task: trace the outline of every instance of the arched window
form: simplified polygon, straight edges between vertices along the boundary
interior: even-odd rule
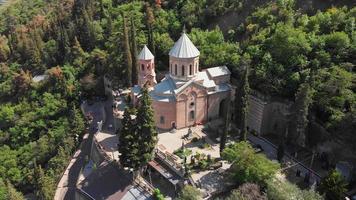
[[[175,64],[175,71],[174,75],[177,75],[177,64]]]
[[[198,63],[196,63],[195,66],[195,72],[198,73]]]
[[[189,70],[189,75],[192,75],[193,73],[192,69],[193,71],[192,66],[190,63]]]
[[[190,111],[189,115],[189,119],[192,120],[196,119],[195,118],[195,112],[194,111]]]
[[[151,66],[151,64],[147,64],[147,69],[150,70]]]
[[[163,124],[165,123],[165,119],[164,116],[160,116],[160,123]]]
[[[141,70],[144,71],[144,64],[141,64]]]
[[[186,75],[185,74],[185,67],[186,66],[182,65],[182,76]]]

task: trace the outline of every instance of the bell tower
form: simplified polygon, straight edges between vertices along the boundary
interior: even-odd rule
[[[141,51],[138,56],[138,69],[139,67],[138,74],[138,85],[141,87],[143,87],[146,83],[150,89],[151,88],[156,85],[157,81],[156,82],[155,66],[154,61],[154,57],[150,50],[148,49],[146,45],[145,45]]]

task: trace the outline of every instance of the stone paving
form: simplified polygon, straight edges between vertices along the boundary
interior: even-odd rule
[[[180,129],[175,131],[175,133],[169,132],[165,132],[159,133],[158,138],[158,146],[164,147],[166,151],[172,154],[176,150],[182,147],[182,146],[184,142],[184,147],[189,149],[192,150],[193,154],[197,152],[207,154],[205,155],[210,155],[214,158],[218,158],[220,157],[219,146],[221,146],[217,143],[215,143],[211,140],[206,138],[206,143],[207,143],[212,147],[210,148],[206,148],[202,149],[198,146],[202,143],[198,142],[193,143],[182,139],[188,132],[188,128],[183,128],[185,129]],[[197,125],[199,126],[193,127],[191,129],[193,133],[193,137],[204,138],[208,136],[202,131],[203,127],[205,127],[201,125]]]
[[[190,163],[190,157],[198,152],[203,153],[207,155],[211,155],[212,158],[220,158],[220,147],[219,143],[215,143],[207,137],[207,136],[202,130],[204,126],[199,125],[191,128],[193,137],[202,138],[206,138],[204,143],[207,143],[211,146],[208,148],[201,148],[201,146],[204,142],[201,141],[197,142],[190,142],[185,139],[181,139],[188,133],[188,128],[181,129],[174,132],[165,132],[159,133],[158,138],[158,147],[161,151],[165,151],[171,154],[176,150],[180,149],[184,143],[184,147],[191,150],[192,154],[187,157],[187,163]],[[224,188],[226,183],[224,173],[231,165],[223,161],[223,166],[217,170],[206,170],[193,173],[192,176],[193,180],[201,186],[200,188],[205,194],[206,192],[211,193],[217,191],[217,190],[222,191]],[[177,158],[178,162],[182,162],[183,159]]]
[[[115,135],[115,129],[112,105],[113,105],[113,101],[112,97],[109,97],[107,101],[103,102],[104,111],[106,118],[106,119],[102,127],[102,130],[95,134],[95,138],[104,151],[110,158],[114,160],[118,160],[119,156],[119,154],[117,146],[118,142],[118,137],[116,133]]]

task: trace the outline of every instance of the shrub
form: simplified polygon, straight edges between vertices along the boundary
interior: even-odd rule
[[[155,190],[154,188],[153,195],[154,200],[164,200],[165,199],[163,195],[160,191],[160,190],[156,188]]]

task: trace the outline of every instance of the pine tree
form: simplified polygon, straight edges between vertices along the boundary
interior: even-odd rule
[[[133,18],[131,16],[131,39],[132,45],[131,43],[132,63],[132,85],[136,85],[138,82],[138,70],[137,57],[138,55],[137,50],[136,33],[136,29],[135,27]]]
[[[248,77],[249,75],[249,68],[246,62],[244,64],[246,68],[245,67],[243,78],[244,79],[240,82],[242,83],[239,91],[236,92],[236,112],[238,116],[237,118],[236,116],[236,124],[239,125],[241,132],[242,136],[241,134],[243,140],[246,141],[247,137],[247,123],[248,105],[248,101],[250,90]]]
[[[120,159],[119,157],[120,162],[123,167],[133,168],[134,170],[138,170],[141,165],[140,153],[139,148],[139,136],[137,131],[135,121],[130,116],[135,114],[135,112],[128,108],[126,108],[124,114],[122,122],[122,128],[120,132],[119,139],[119,144],[118,149],[120,153]]]
[[[126,59],[127,68],[126,69],[127,81],[127,85],[130,86],[131,86],[132,82],[132,60],[130,47],[129,40],[128,29],[127,25],[127,21],[125,16],[122,12],[123,24],[123,36],[124,44]]]
[[[141,92],[141,96],[139,100],[139,104],[137,116],[137,125],[138,133],[140,136],[140,149],[142,157],[142,164],[144,165],[149,161],[152,159],[153,151],[157,142],[157,131],[155,125],[154,116],[154,112],[152,108],[152,101],[147,88],[148,87],[144,86]]]

